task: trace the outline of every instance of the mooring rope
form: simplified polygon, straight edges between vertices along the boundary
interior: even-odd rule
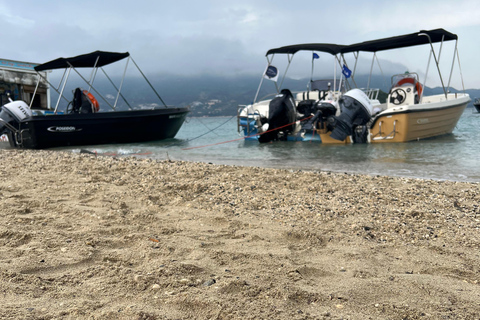
[[[216,130],[230,121],[235,117],[237,116],[235,115],[234,115],[226,121],[222,123],[216,127],[194,138],[179,142],[173,143],[169,145],[166,146],[166,148],[168,148],[174,146],[179,145],[195,140],[204,136]],[[182,150],[184,150],[183,148]]]
[[[190,150],[200,148],[208,147],[227,143],[238,141],[257,136],[270,132],[284,128],[292,125],[296,123],[298,121],[294,121],[294,122],[272,129],[266,131],[261,133],[257,133],[252,135],[247,136],[231,140],[220,142],[215,143],[201,146],[190,147],[186,148],[182,148],[182,150]],[[313,117],[313,115],[310,116],[299,121],[304,121],[309,119]]]

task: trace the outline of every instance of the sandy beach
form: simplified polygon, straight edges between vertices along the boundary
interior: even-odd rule
[[[100,156],[49,151],[1,150],[0,213],[0,319],[363,319],[480,319],[480,185],[476,183],[440,181],[333,173],[216,165],[200,163]]]

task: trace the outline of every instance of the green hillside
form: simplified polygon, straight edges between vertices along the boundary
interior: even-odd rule
[[[164,76],[151,77],[151,82],[167,105],[181,107],[189,106],[191,110],[191,116],[231,116],[237,113],[238,106],[252,103],[261,79],[259,76],[243,76],[227,77],[207,75],[197,76]],[[132,107],[152,107],[152,101],[162,105],[153,91],[149,89],[143,78],[127,78],[124,83],[122,93]],[[286,79],[282,87],[295,91],[301,91],[306,90],[309,79]],[[373,77],[370,82],[370,87],[380,88],[382,91],[379,98],[382,102],[386,100],[389,84],[381,77]],[[113,104],[115,93],[110,84],[103,81],[96,81],[96,87],[109,102]],[[265,80],[257,100],[263,99],[268,94],[276,93],[275,83],[271,81]],[[366,76],[357,76],[356,81],[358,87],[367,87],[368,80]],[[443,92],[442,88],[430,88],[426,87],[425,94],[438,94]],[[480,97],[480,89],[471,89],[466,91],[473,98]],[[101,97],[97,97],[102,107],[108,109],[108,104],[102,101]],[[128,108],[121,98],[119,102],[119,109]],[[56,101],[55,93],[52,91],[52,101]],[[457,91],[452,88],[452,92]],[[68,90],[66,95],[68,98]]]

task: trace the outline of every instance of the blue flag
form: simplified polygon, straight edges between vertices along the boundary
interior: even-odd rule
[[[349,78],[351,76],[352,72],[351,69],[350,71],[346,65],[343,65],[342,72],[343,75],[347,78]]]
[[[319,55],[318,54],[314,52],[313,55],[312,59],[319,59]]]

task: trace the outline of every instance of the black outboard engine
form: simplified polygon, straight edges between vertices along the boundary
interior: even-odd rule
[[[372,116],[373,108],[366,95],[361,89],[352,89],[346,93],[339,99],[339,103],[341,110],[341,114],[338,116],[332,116],[328,118],[329,125],[333,128],[331,135],[332,138],[341,141],[345,140],[349,136],[353,136],[354,142],[366,142],[368,130],[356,130],[358,126],[365,126]]]
[[[307,130],[315,130],[314,124],[318,123],[316,127],[322,129],[324,128],[324,124],[328,118],[328,117],[336,115],[336,110],[335,106],[328,102],[315,102],[310,114],[314,114],[315,115],[302,124],[302,129]],[[300,107],[300,102],[299,105]]]
[[[24,101],[14,101],[3,105],[0,109],[0,135],[8,132],[15,133],[19,127],[19,123],[24,120],[32,117],[32,111]]]
[[[276,140],[286,140],[287,133],[293,130],[293,124],[296,120],[296,115],[295,104],[292,93],[287,89],[283,89],[275,98],[270,101],[269,107],[268,128],[265,133],[259,136],[259,142],[268,142]],[[283,132],[283,135],[280,133]]]
[[[296,108],[297,112],[297,116],[298,120],[302,120],[306,118],[312,116],[310,115],[316,112],[316,108],[317,102],[316,100],[303,100],[298,103],[298,104]]]

